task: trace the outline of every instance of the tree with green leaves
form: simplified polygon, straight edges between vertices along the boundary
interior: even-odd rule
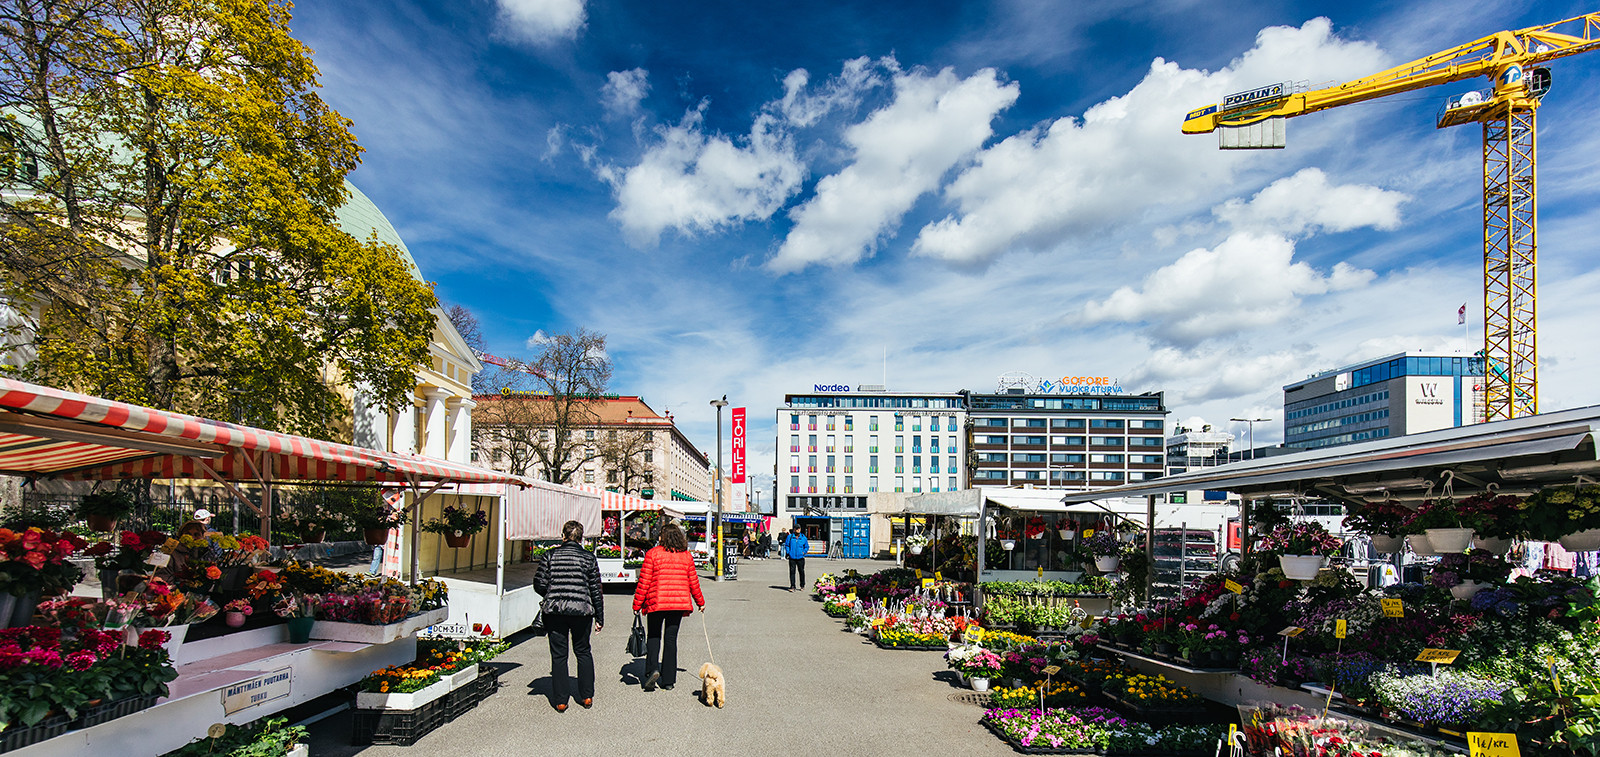
[[[415,367],[425,362],[434,323],[432,291],[413,275],[401,251],[375,238],[357,239],[338,228],[335,212],[349,197],[344,180],[360,156],[349,122],[321,101],[311,52],[289,33],[289,3],[276,0],[9,0],[0,6],[0,234],[0,294],[10,309],[13,368],[22,378],[132,402],[326,437],[347,421],[350,407],[339,387],[363,384],[384,404],[394,404],[415,388]]]

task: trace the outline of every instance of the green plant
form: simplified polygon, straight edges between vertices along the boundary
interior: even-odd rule
[[[215,738],[202,738],[169,753],[163,757],[284,757],[295,744],[303,742],[307,737],[307,730],[301,726],[287,726],[288,718],[276,717],[244,725],[227,724],[222,736]]]
[[[133,511],[135,504],[134,498],[128,492],[113,489],[94,491],[84,496],[80,501],[78,508],[79,514],[86,517],[92,515],[119,519],[126,516]]]
[[[373,529],[391,529],[404,525],[408,518],[408,514],[404,509],[391,507],[384,503],[376,501],[366,500],[356,503],[349,513],[350,519],[355,528],[362,530]]]
[[[1524,527],[1531,539],[1553,541],[1564,535],[1600,527],[1600,487],[1590,486],[1582,488],[1567,486],[1544,489],[1519,503],[1515,508],[1521,515]]]
[[[425,532],[446,535],[473,535],[486,528],[488,524],[487,513],[481,510],[470,511],[452,506],[446,506],[439,517],[423,524],[421,528]]]

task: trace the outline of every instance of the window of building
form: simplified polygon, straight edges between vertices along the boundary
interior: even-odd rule
[[[879,451],[878,435],[871,435],[869,439],[869,452],[874,453]]]
[[[1089,463],[1096,463],[1125,464],[1125,456],[1121,454],[1091,454],[1089,457]]]
[[[826,418],[826,430],[832,431],[835,430],[836,418],[834,415],[827,415]]]
[[[914,436],[912,439],[912,451],[920,453],[922,450],[922,437],[918,436]]]
[[[826,455],[826,472],[834,472],[835,468],[835,455]]]
[[[653,431],[648,430],[644,432],[644,440],[647,442],[653,442]]]
[[[493,458],[496,463],[503,462],[505,458],[505,451],[501,449],[496,449],[493,454]]]
[[[826,438],[826,452],[835,452],[835,436],[829,434]]]
[[[1044,463],[1047,455],[1034,453],[1017,453],[1012,455],[1012,462],[1017,463]]]
[[[816,455],[808,455],[808,472],[815,472],[817,469],[817,465],[818,459]]]
[[[999,445],[1004,446],[1007,442],[1007,437],[1003,436],[985,436],[983,439],[985,444],[994,445]]]
[[[796,414],[791,414],[791,419],[790,424],[791,426],[791,430],[799,430],[800,426],[800,415]]]
[[[813,475],[808,477],[808,493],[816,493],[817,487],[817,476]]]
[[[947,458],[947,464],[946,471],[951,472],[957,472],[956,456],[951,456]]]
[[[853,436],[847,435],[844,439],[844,447],[843,451],[847,453],[853,452]]]
[[[1130,446],[1139,447],[1161,447],[1163,444],[1163,437],[1130,437],[1129,442]]]
[[[940,491],[939,482],[939,478],[936,476],[930,476],[928,480],[929,482],[929,488],[930,492],[936,492]]]
[[[940,473],[939,458],[938,456],[930,456],[930,464],[929,473]]]
[[[1035,445],[1042,446],[1046,445],[1047,438],[1043,436],[1024,436],[1022,437],[1018,437],[1018,443],[1026,445]]]
[[[1125,427],[1125,421],[1120,419],[1095,418],[1090,420],[1090,428],[1099,429],[1121,429]]]
[[[835,493],[835,476],[827,476],[825,484],[826,486],[826,493],[830,494]]]
[[[1140,464],[1164,464],[1164,456],[1160,455],[1131,455],[1132,462]]]
[[[896,477],[895,480],[894,492],[904,492],[904,481],[903,477]]]
[[[869,431],[875,431],[879,429],[879,418],[876,414],[869,417]]]
[[[1150,420],[1139,420],[1130,422],[1132,427],[1137,428],[1161,430],[1164,428],[1164,422],[1161,420]]]
[[[790,483],[790,493],[798,493],[799,489],[799,476],[791,476]]]
[[[1080,464],[1084,462],[1084,456],[1080,454],[1065,454],[1053,453],[1048,457],[1051,464]]]
[[[799,439],[799,435],[791,435],[790,440],[790,448],[791,452],[799,452],[800,443]]]
[[[922,422],[922,416],[913,416],[912,421],[912,431],[916,432],[921,430]]]
[[[921,478],[914,476],[912,480],[912,492],[917,493],[921,492]]]
[[[1084,471],[1064,470],[1056,470],[1051,472],[1051,476],[1053,480],[1064,481],[1084,481],[1086,475]]]
[[[868,492],[878,492],[878,480],[876,476],[869,477]]]
[[[584,473],[584,483],[594,483],[595,478],[593,470],[585,470]]]
[[[904,452],[904,436],[895,436],[895,452],[900,453]]]
[[[798,455],[790,455],[790,468],[792,473],[799,473],[799,459]]]
[[[929,430],[936,432],[940,430],[940,418],[937,416],[931,416],[929,419]]]
[[[844,458],[844,472],[849,473],[853,472],[853,457],[847,454]]]
[[[807,419],[808,421],[808,430],[817,430],[818,422],[818,415],[808,415]]]
[[[618,475],[617,471],[613,470],[609,470],[607,473],[607,483],[612,484],[616,484],[618,480]]]
[[[849,476],[845,476],[843,480],[844,493],[848,494],[853,493],[853,477]]]
[[[894,431],[904,431],[904,417],[898,414],[894,416]]]
[[[877,473],[879,470],[878,455],[869,455],[869,473]]]
[[[912,473],[921,473],[921,456],[912,456]]]
[[[1100,481],[1120,481],[1124,480],[1125,474],[1121,471],[1089,471],[1089,480]]]
[[[1000,452],[986,452],[982,453],[978,453],[978,462],[983,463],[994,463],[1003,464],[1007,461],[1007,457],[1006,453]]]
[[[848,415],[844,417],[844,430],[849,431],[853,430],[853,416],[848,416]]]
[[[1089,437],[1089,444],[1095,446],[1114,446],[1119,448],[1123,446],[1123,437]]]
[[[808,435],[808,452],[817,452],[817,435],[813,434]]]
[[[904,473],[904,456],[895,456],[895,473]]]
[[[937,453],[941,451],[940,449],[939,436],[932,436],[930,439],[930,447],[929,451],[933,453]]]
[[[975,421],[975,425],[979,427],[999,428],[1003,428],[1007,425],[1005,418],[980,418]]]
[[[980,480],[1004,480],[1006,473],[1002,470],[980,470],[975,473],[974,478]]]
[[[643,450],[643,460],[645,463],[649,463],[653,462],[653,450]]]
[[[594,429],[590,429],[585,431],[585,438],[588,440],[594,440],[596,433]]]

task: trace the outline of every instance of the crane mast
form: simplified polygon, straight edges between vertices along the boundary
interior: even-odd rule
[[[1239,149],[1284,147],[1284,119],[1409,91],[1481,77],[1491,77],[1492,89],[1464,93],[1447,101],[1435,121],[1438,128],[1471,123],[1480,123],[1483,134],[1483,187],[1485,421],[1513,418],[1538,413],[1537,294],[1537,212],[1536,111],[1550,84],[1550,73],[1539,64],[1600,48],[1600,14],[1589,14],[1539,26],[1501,32],[1334,87],[1310,90],[1285,82],[1229,95],[1223,102],[1192,111],[1184,119],[1183,133],[1198,134],[1219,131],[1221,147]]]

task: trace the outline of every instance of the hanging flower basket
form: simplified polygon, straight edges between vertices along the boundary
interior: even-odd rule
[[[1103,556],[1095,558],[1095,563],[1097,570],[1104,574],[1116,573],[1120,567],[1120,558],[1116,556]]]
[[[1452,554],[1466,551],[1471,545],[1473,537],[1473,528],[1431,528],[1425,530],[1426,536],[1434,551],[1439,554]]]
[[[910,552],[915,555],[919,555],[923,553],[924,549],[924,545],[912,545],[910,548]]]
[[[1564,549],[1573,552],[1586,552],[1600,550],[1600,529],[1591,529],[1559,537],[1559,542]]]
[[[445,534],[444,537],[447,546],[451,548],[466,548],[470,543],[471,539],[471,535],[460,531],[457,531],[451,534]]]
[[[1315,579],[1318,573],[1328,559],[1324,556],[1316,555],[1279,555],[1280,566],[1287,579],[1307,581]]]
[[[366,544],[372,546],[381,546],[387,544],[390,529],[378,527],[380,528],[368,528],[363,530],[363,536]]]
[[[1406,537],[1407,543],[1413,553],[1419,556],[1436,556],[1440,553],[1435,550],[1427,536],[1422,534],[1417,534]]]
[[[1010,551],[1014,549],[1016,545],[1015,540],[1011,539],[1001,539],[1001,545],[1004,550]]]
[[[1475,536],[1471,545],[1476,549],[1482,549],[1502,557],[1508,554],[1513,540],[1510,538],[1499,538]]]
[[[1381,554],[1393,554],[1399,552],[1403,549],[1404,543],[1402,538],[1398,537],[1379,535],[1373,535],[1370,540],[1373,550]]]

